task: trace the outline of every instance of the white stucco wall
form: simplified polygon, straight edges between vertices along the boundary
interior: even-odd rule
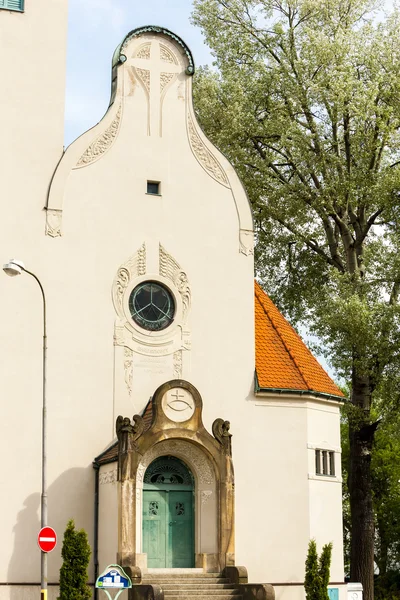
[[[226,159],[208,142],[196,124],[191,104],[191,78],[184,73],[188,62],[179,45],[165,37],[150,34],[132,39],[124,50],[128,60],[118,68],[117,98],[101,123],[81,137],[68,149],[50,182],[62,148],[66,2],[54,1],[44,25],[40,20],[45,0],[37,0],[23,16],[0,12],[0,35],[5,27],[7,44],[0,60],[10,86],[9,116],[4,128],[12,146],[3,152],[6,176],[0,182],[1,223],[0,258],[18,257],[42,279],[48,307],[48,426],[49,523],[57,529],[61,542],[49,558],[49,580],[57,583],[63,530],[71,517],[93,537],[94,474],[91,462],[115,437],[115,416],[139,413],[160,383],[177,377],[189,380],[200,390],[204,404],[203,419],[208,431],[217,416],[231,421],[236,486],[236,563],[247,566],[251,581],[302,581],[308,537],[326,538],[324,507],[332,511],[338,528],[340,511],[339,484],[308,480],[310,443],[320,443],[317,433],[325,427],[324,440],[338,446],[338,412],[327,412],[320,423],[305,400],[255,398],[252,392],[254,371],[254,326],[252,220],[244,190]],[[3,543],[0,549],[0,582],[38,582],[40,557],[35,540],[39,527],[41,431],[41,296],[35,280],[26,275],[11,280],[2,275],[0,299],[0,375],[8,462],[4,465],[3,480],[12,483],[2,495]],[[160,278],[159,244],[166,250],[173,270],[187,274],[191,304],[184,319],[178,283],[170,282],[181,310],[172,337],[138,333],[124,324],[114,305],[118,270],[146,244],[146,266],[143,275],[131,276],[130,285],[144,278]],[[113,482],[100,486],[100,569],[116,559],[116,497]],[[161,181],[161,196],[146,195],[146,181]],[[160,42],[173,57],[161,64],[157,54]],[[29,93],[21,94],[20,73],[28,77]],[[22,598],[14,589],[8,597],[0,587],[0,600]],[[151,44],[151,54],[139,62],[138,51]],[[328,533],[334,535],[338,550],[340,535],[329,522]],[[159,80],[161,68],[175,76]],[[50,183],[47,219],[43,208]],[[339,578],[340,557],[334,564]],[[150,80],[143,75],[147,62]],[[108,464],[101,474],[116,467]]]
[[[100,467],[99,478],[99,569],[99,575],[109,564],[116,564],[117,560],[118,540],[118,505],[117,482],[117,463],[109,463]]]

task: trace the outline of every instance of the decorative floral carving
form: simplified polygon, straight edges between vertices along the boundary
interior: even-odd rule
[[[137,481],[138,483],[142,483],[143,482],[143,478],[146,470],[146,466],[140,465],[139,466],[137,470]]]
[[[86,150],[79,160],[75,168],[87,166],[102,156],[112,145],[117,135],[119,129],[122,111],[122,106],[120,105],[113,121],[103,134],[100,135]]]
[[[152,516],[156,516],[158,515],[159,507],[159,502],[155,501],[151,501],[149,504],[149,515]]]
[[[207,504],[210,499],[212,495],[212,491],[208,490],[206,491],[202,491],[201,494],[201,501],[202,505],[203,505]]]
[[[131,397],[132,391],[133,369],[133,352],[130,348],[125,348],[124,351],[125,359],[124,363],[125,375],[125,381],[128,391],[128,392]]]
[[[133,256],[129,258],[127,262],[119,268],[113,284],[113,298],[114,306],[118,314],[123,318],[123,300],[125,291],[128,286],[131,279],[146,274],[146,250],[145,243],[143,243],[139,250]],[[114,336],[114,341],[116,344],[116,336]]]
[[[240,232],[240,247],[239,249],[241,253],[247,256],[254,254],[254,235],[253,231],[241,229]]]
[[[143,59],[150,59],[151,44],[150,43],[146,43],[139,47],[139,48],[136,54],[136,58]]]
[[[62,234],[61,228],[62,212],[61,210],[47,210],[46,215],[46,221],[45,234],[53,238],[61,236]]]
[[[150,70],[146,69],[142,69],[137,67],[135,69],[137,73],[140,80],[147,91],[148,94],[150,94],[150,79],[151,75],[150,74]]]
[[[99,478],[99,483],[100,485],[109,484],[113,484],[117,482],[117,469],[112,469],[114,470],[103,473],[100,473]]]
[[[178,61],[176,57],[172,51],[166,46],[162,44],[160,44],[160,59],[163,61],[174,64],[178,65]]]
[[[146,469],[154,460],[160,456],[169,455],[175,456],[184,460],[191,469],[193,473],[196,473],[200,484],[211,486],[214,482],[214,474],[209,461],[205,454],[197,447],[190,443],[182,440],[165,440],[152,447],[144,456],[137,470],[137,482],[141,484]]]
[[[176,379],[181,379],[182,377],[182,351],[180,350],[176,351],[173,355],[173,378]]]
[[[175,74],[173,73],[166,73],[164,72],[160,74],[160,93],[162,94],[163,91],[170,82],[175,78]]]
[[[221,184],[229,188],[230,186],[228,179],[223,169],[217,160],[205,145],[196,130],[193,122],[189,114],[188,121],[188,130],[191,147],[196,158],[200,164],[209,175]]]
[[[183,310],[183,318],[185,321],[191,302],[191,292],[187,276],[175,259],[165,250],[161,244],[159,246],[159,255],[160,275],[170,279],[177,288],[182,298]]]
[[[114,335],[114,345],[123,346],[124,346],[125,342],[125,328],[120,326],[116,326],[115,328]]]

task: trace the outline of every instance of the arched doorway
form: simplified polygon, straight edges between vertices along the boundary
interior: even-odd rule
[[[147,568],[182,568],[194,566],[194,484],[193,475],[185,464],[174,456],[160,456],[150,464],[145,473],[143,483],[143,551],[147,556]]]

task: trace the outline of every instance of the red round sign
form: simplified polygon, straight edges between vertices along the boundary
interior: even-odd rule
[[[38,537],[38,543],[39,547],[42,551],[47,553],[52,551],[55,547],[57,542],[57,538],[56,533],[54,529],[50,527],[45,527],[40,530]]]

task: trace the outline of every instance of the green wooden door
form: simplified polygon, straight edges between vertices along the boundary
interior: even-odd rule
[[[167,556],[167,495],[167,491],[143,491],[143,551],[147,554],[148,568],[161,568],[166,566]]]
[[[169,531],[168,566],[174,568],[194,567],[193,530],[193,496],[191,491],[169,491]]]
[[[143,552],[147,554],[147,563],[149,568],[177,568],[194,567],[193,523],[193,496],[192,491],[183,491],[179,490],[169,491],[155,491],[143,490]]]

